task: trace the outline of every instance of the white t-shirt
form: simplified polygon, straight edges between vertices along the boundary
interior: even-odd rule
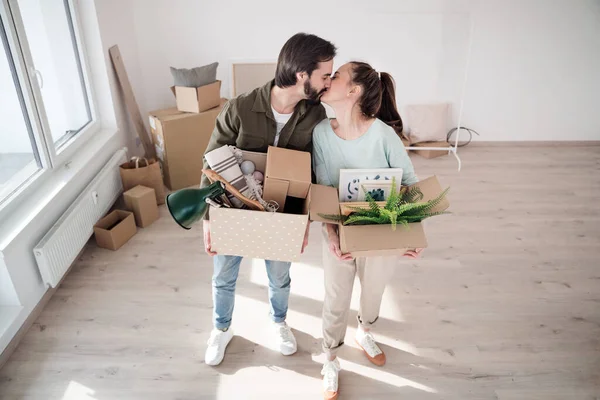
[[[276,133],[276,135],[273,146],[277,147],[280,135],[280,133],[284,127],[291,117],[293,113],[286,114],[282,114],[278,113],[272,106],[273,115],[277,124]]]

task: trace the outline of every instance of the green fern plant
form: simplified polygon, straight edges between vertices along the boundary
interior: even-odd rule
[[[367,191],[366,198],[370,208],[353,207],[349,207],[353,212],[347,216],[343,216],[336,214],[319,214],[322,218],[343,223],[343,225],[362,225],[385,224],[391,225],[392,230],[396,230],[398,224],[407,227],[409,223],[421,222],[424,219],[443,214],[447,214],[447,212],[431,212],[445,197],[449,189],[448,187],[436,198],[426,202],[422,202],[423,194],[418,187],[398,191],[395,178],[392,178],[391,193],[383,208],[378,204]]]

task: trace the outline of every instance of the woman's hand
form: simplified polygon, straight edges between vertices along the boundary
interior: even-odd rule
[[[420,257],[420,254],[423,250],[423,248],[417,248],[413,250],[407,250],[403,256],[404,257],[410,258],[412,259],[416,259]]]
[[[301,254],[303,254],[307,246],[309,241],[309,237],[311,221],[309,219],[306,229],[304,239],[301,251]]]
[[[329,250],[338,260],[343,261],[350,261],[355,258],[350,253],[342,254],[340,246],[340,239],[337,230],[337,225],[333,224],[326,224],[328,237],[329,241]]]

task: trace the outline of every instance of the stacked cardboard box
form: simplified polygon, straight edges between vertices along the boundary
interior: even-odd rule
[[[216,119],[227,99],[221,99],[219,105],[206,111],[191,113],[181,111],[176,108],[163,109],[150,112],[150,123],[152,138],[156,150],[157,156],[162,162],[165,185],[171,190],[175,190],[199,184],[201,179],[201,171],[203,163],[203,156],[214,128]]]

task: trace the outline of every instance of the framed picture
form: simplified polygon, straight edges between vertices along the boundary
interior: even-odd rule
[[[392,178],[396,178],[396,184],[400,187],[402,179],[403,170],[400,168],[384,168],[380,169],[341,169],[338,191],[339,191],[339,202],[352,202],[359,201],[359,197],[362,184],[368,182],[370,185],[374,181],[379,181],[383,183],[387,181],[391,184]]]
[[[357,208],[369,209],[370,207],[369,203],[367,202],[350,202],[348,203],[340,203],[340,211],[341,215],[348,216],[357,210],[353,209],[359,207]],[[377,202],[377,203],[381,208],[385,207],[385,202]]]
[[[362,183],[359,187],[359,192],[358,196],[357,201],[362,202],[367,201],[366,197],[368,192],[374,200],[380,202],[385,202],[388,198],[391,192],[392,181],[386,180],[382,181],[366,181]],[[399,188],[397,186],[397,191]]]

